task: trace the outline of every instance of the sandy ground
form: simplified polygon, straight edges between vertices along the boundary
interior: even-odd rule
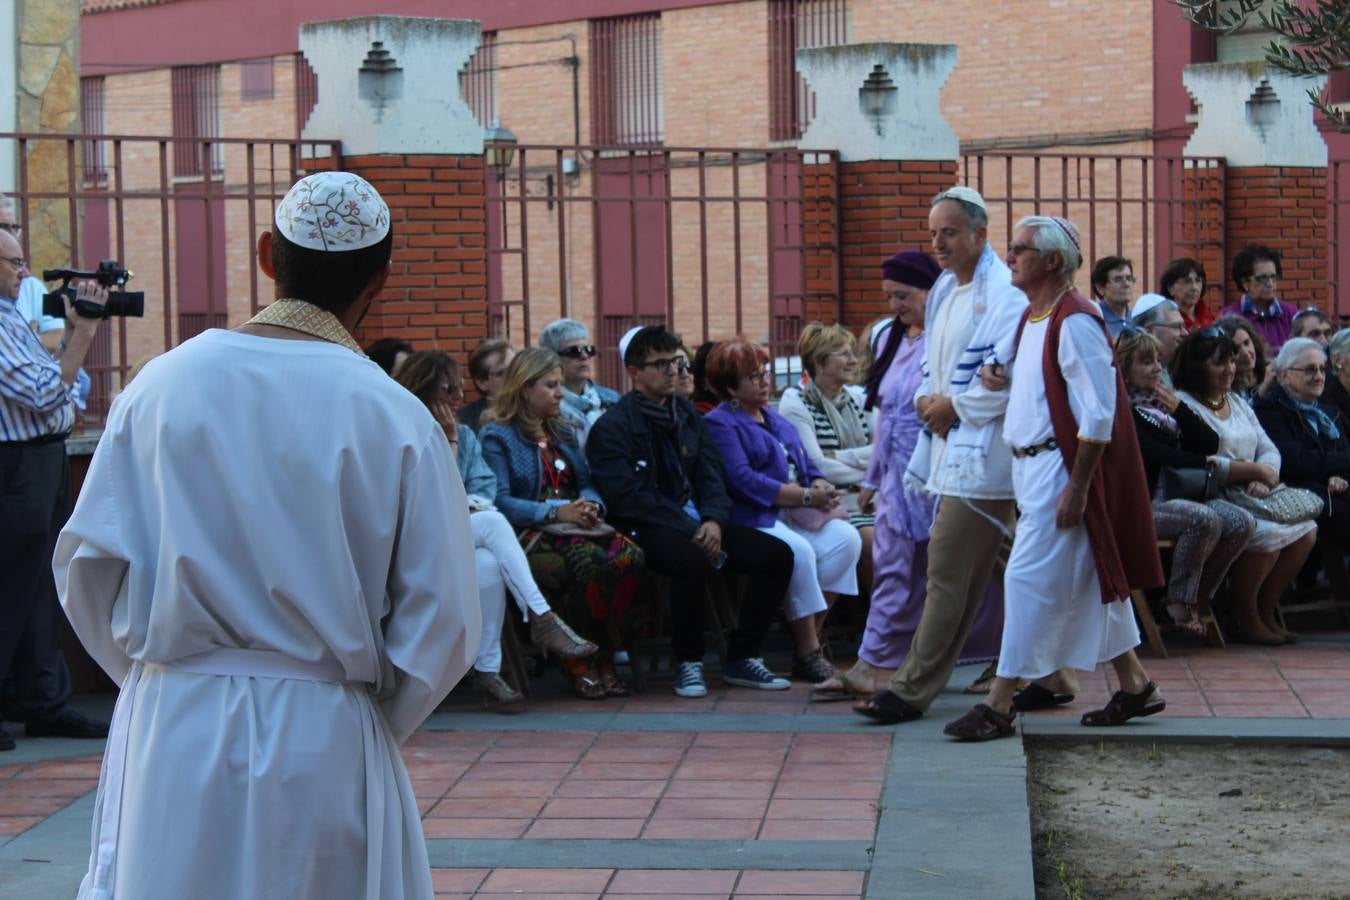
[[[1029,748],[1029,789],[1038,898],[1293,898],[1350,898],[1350,750],[1306,747],[1210,745],[1039,745]]]

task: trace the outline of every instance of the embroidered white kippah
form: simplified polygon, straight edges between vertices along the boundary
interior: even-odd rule
[[[338,171],[310,174],[291,187],[276,208],[274,219],[280,234],[301,247],[328,252],[359,250],[377,244],[390,232],[390,216],[388,206],[373,186],[356,174]]]
[[[987,211],[986,203],[980,193],[964,185],[958,185],[941,192],[934,199],[934,204],[943,200],[950,199],[966,202]]]

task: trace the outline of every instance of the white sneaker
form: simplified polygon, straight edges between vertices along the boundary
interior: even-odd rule
[[[707,688],[703,672],[703,662],[679,662],[676,667],[674,689],[675,695],[686,698],[700,698],[706,696]]]

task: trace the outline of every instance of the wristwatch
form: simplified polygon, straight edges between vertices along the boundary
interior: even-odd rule
[[[546,524],[555,524],[558,520],[558,516],[559,506],[551,506],[546,515]]]
[[[812,504],[812,492],[810,488],[806,488],[803,493],[801,500],[801,507],[810,507]]]

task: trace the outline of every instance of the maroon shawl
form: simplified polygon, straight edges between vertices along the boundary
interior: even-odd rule
[[[1085,519],[1101,587],[1103,604],[1130,597],[1133,588],[1153,588],[1164,584],[1149,491],[1126,387],[1118,370],[1116,374],[1116,398],[1112,439],[1106,448],[1089,489]],[[1062,296],[1052,312],[1044,345],[1043,370],[1046,394],[1054,435],[1067,469],[1072,472],[1078,448],[1078,428],[1069,403],[1067,384],[1057,362],[1061,325],[1068,316],[1081,313],[1093,316],[1101,327],[1103,339],[1110,343],[1109,331],[1094,305],[1073,290]],[[1019,325],[1018,340],[1030,314],[1028,309]]]

